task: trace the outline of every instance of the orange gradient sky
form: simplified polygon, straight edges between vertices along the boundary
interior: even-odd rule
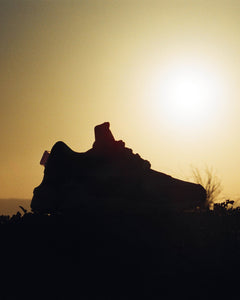
[[[66,142],[73,150],[81,152],[91,148],[94,138],[93,126],[109,120],[115,138],[124,140],[127,146],[151,162],[152,168],[182,179],[190,179],[190,165],[203,169],[207,165],[215,170],[223,185],[223,196],[237,199],[240,195],[239,175],[240,163],[240,83],[240,1],[203,0],[133,1],[129,0],[43,1],[7,1],[0,1],[0,72],[1,106],[0,113],[1,139],[0,198],[22,198],[31,199],[33,188],[40,184],[43,174],[43,168],[38,164],[44,149],[50,150],[54,143],[59,140]]]

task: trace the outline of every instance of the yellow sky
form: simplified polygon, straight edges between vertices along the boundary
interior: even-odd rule
[[[153,1],[130,0],[42,1],[27,1],[8,0],[0,2],[0,88],[1,92],[0,109],[1,142],[0,147],[0,198],[31,198],[34,187],[40,184],[43,174],[43,168],[38,164],[44,149],[50,150],[56,141],[63,140],[75,151],[86,151],[91,147],[94,139],[93,130],[94,126],[108,120],[114,135],[117,139],[123,139],[128,147],[150,161],[154,169],[184,179],[190,176],[190,166],[194,165],[201,169],[205,166],[213,167],[222,182],[226,197],[240,197],[240,189],[238,171],[240,167],[240,137],[239,133],[240,121],[240,80],[240,2],[231,0]],[[190,97],[201,96],[205,106],[203,111],[196,106],[199,112],[191,118],[171,101],[172,91],[178,91],[179,79],[192,77],[204,83],[197,90],[190,93]]]

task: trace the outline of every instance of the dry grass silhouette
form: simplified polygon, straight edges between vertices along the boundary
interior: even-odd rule
[[[192,167],[192,175],[193,179],[196,183],[200,184],[205,188],[207,196],[206,199],[207,205],[210,205],[214,203],[219,195],[222,191],[222,185],[220,180],[215,174],[212,168],[210,168],[206,166],[202,173],[197,167]]]

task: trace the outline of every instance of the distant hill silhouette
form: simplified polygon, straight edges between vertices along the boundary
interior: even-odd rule
[[[170,210],[182,210],[205,206],[206,196],[206,190],[200,185],[176,179],[168,175],[152,170],[149,162],[141,158],[138,154],[134,154],[132,150],[126,147],[124,142],[115,140],[109,128],[110,124],[106,122],[95,127],[95,141],[92,148],[86,152],[82,153],[75,152],[62,142],[57,142],[53,147],[50,153],[45,152],[43,157],[41,163],[45,165],[44,177],[42,183],[34,189],[34,193],[31,205],[32,211],[50,213],[58,211],[63,212],[73,212],[84,209],[103,210],[107,210],[110,212],[122,210],[131,212],[140,210],[144,211],[155,210],[163,211]]]

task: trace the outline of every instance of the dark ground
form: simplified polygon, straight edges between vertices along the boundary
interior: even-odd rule
[[[180,213],[154,212],[135,213],[131,212],[87,211],[77,212],[66,215],[42,215],[27,213],[10,218],[0,217],[1,245],[1,265],[2,283],[0,299],[152,299],[239,299],[240,235],[240,210],[217,209],[213,211],[196,211]]]

